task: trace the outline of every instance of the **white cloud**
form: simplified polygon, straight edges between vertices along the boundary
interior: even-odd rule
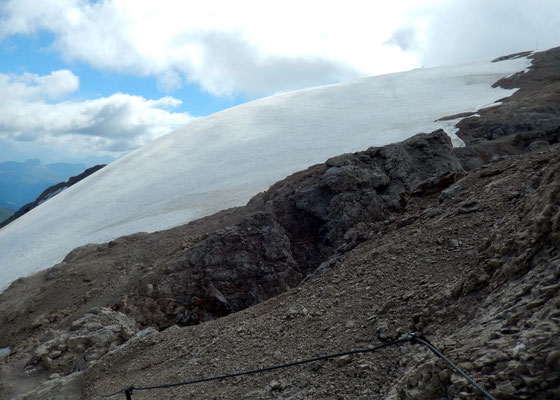
[[[413,0],[385,3],[382,8],[370,1],[348,0],[343,3],[311,0],[303,1],[264,2],[252,0],[195,2],[182,0],[162,0],[157,2],[142,0],[110,0],[99,2],[80,0],[7,0],[1,7],[1,13],[6,16],[0,25],[0,38],[19,33],[28,35],[43,29],[52,32],[55,38],[53,47],[69,60],[80,60],[101,69],[157,77],[160,88],[175,89],[185,81],[199,84],[203,89],[215,95],[229,95],[239,93],[257,96],[324,83],[413,68],[418,65],[416,56],[384,43],[403,22],[403,11],[415,4],[430,2]]]
[[[397,46],[404,51],[414,50],[417,45],[415,36],[416,34],[414,30],[410,27],[405,27],[399,29],[393,33],[392,37],[384,43],[389,45],[393,45]]]
[[[402,39],[409,44],[413,44],[408,48],[418,54],[420,62],[425,66],[460,64],[483,59],[487,59],[520,51],[543,50],[560,45],[560,2],[555,0],[455,0],[453,1],[442,1],[416,8],[408,12],[404,23],[393,35],[394,44],[402,43]]]
[[[46,76],[40,76],[33,74],[14,75],[0,74],[0,138],[21,141],[38,141],[52,145],[59,144],[69,149],[77,151],[86,149],[90,151],[123,152],[136,148],[183,125],[193,118],[186,113],[175,113],[168,110],[180,105],[182,101],[168,96],[157,100],[150,100],[142,97],[119,93],[107,97],[83,101],[62,100],[57,102],[48,101],[70,94],[78,89],[79,79],[71,71],[61,70]]]
[[[29,73],[25,73],[21,75],[7,74],[0,74],[0,88],[2,88],[2,92],[0,96],[5,99],[27,100],[42,99],[56,99],[78,90],[79,84],[79,78],[68,70],[60,70],[54,71],[50,74],[46,76],[41,76]]]
[[[45,29],[54,35],[53,48],[67,59],[85,62],[97,68],[144,76],[156,76],[160,89],[172,91],[187,82],[194,82],[213,95],[224,96],[242,93],[252,96],[268,95],[276,92],[370,75],[399,71],[417,67],[459,63],[501,55],[509,52],[535,48],[538,42],[541,49],[558,45],[557,33],[560,29],[560,2],[556,0],[405,0],[382,3],[363,0],[347,0],[343,2],[308,0],[286,0],[279,2],[256,0],[208,0],[204,1],[170,0],[112,0],[98,1],[76,0],[4,0],[0,5],[0,39],[15,34],[31,34]]]
[[[204,89],[213,94],[221,96],[226,96],[238,92],[243,92],[252,96],[282,92],[355,78],[360,76],[356,69],[342,63],[315,57],[302,57],[263,56],[255,45],[245,40],[238,34],[232,33],[213,32],[199,35],[198,40],[203,49],[202,64],[200,68],[189,68],[179,67],[189,80],[200,84]]]

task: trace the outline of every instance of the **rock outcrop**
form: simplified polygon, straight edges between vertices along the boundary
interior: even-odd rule
[[[464,149],[459,149],[457,153],[466,169],[477,168],[502,156],[524,153],[528,150],[533,150],[557,143],[560,135],[560,76],[557,71],[560,60],[560,48],[555,48],[548,51],[531,55],[532,65],[529,70],[498,81],[493,85],[509,89],[520,88],[513,95],[503,99],[499,105],[477,111],[477,115],[463,119],[456,125],[459,129],[457,134],[467,145]]]
[[[104,308],[97,308],[92,310],[84,316],[74,321],[69,331],[53,331],[49,332],[52,339],[47,340],[35,348],[32,358],[28,361],[28,368],[41,367],[46,370],[66,375],[82,368],[84,364],[100,359],[107,352],[114,349],[128,340],[138,332],[136,321],[127,315]],[[67,368],[73,364],[73,369]]]
[[[248,216],[238,224],[218,231],[192,247],[177,253],[162,266],[162,272],[158,274],[148,274],[143,277],[139,285],[117,303],[116,308],[133,316],[141,324],[146,326],[155,325],[164,328],[174,324],[190,325],[220,317],[243,309],[279,294],[299,284],[302,277],[292,256],[289,240],[284,230],[269,212],[257,212]]]
[[[420,134],[402,142],[357,153],[339,156],[280,182],[250,201],[251,206],[260,210],[249,215],[238,224],[218,231],[193,247],[176,253],[166,261],[157,274],[150,273],[142,279],[139,285],[117,303],[117,309],[131,315],[144,326],[156,325],[162,329],[175,324],[183,326],[211,320],[254,305],[300,284],[302,280],[336,253],[349,250],[367,237],[360,234],[367,231],[368,224],[384,221],[393,214],[401,214],[411,196],[443,188],[462,176],[463,170],[453,151],[449,137],[442,130],[429,134]]]

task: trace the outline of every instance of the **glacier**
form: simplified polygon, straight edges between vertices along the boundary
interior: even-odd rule
[[[18,278],[47,268],[62,261],[66,254],[82,244],[106,242],[122,235],[167,229],[224,209],[245,204],[251,197],[287,175],[340,154],[400,141],[420,132],[429,132],[443,127],[456,144],[461,145],[455,134],[454,121],[435,121],[442,117],[489,107],[516,91],[490,87],[499,79],[527,69],[530,65],[530,59],[518,58],[497,62],[484,61],[460,66],[420,69],[280,94],[246,103],[196,120],[132,152],[59,194],[0,230],[0,292]]]

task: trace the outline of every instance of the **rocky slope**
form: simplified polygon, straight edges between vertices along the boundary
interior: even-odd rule
[[[33,202],[25,204],[8,218],[0,222],[0,229],[44,202],[71,186],[84,179],[105,166],[104,163],[87,169],[80,174],[69,178],[68,180],[49,187],[42,192]]]
[[[105,244],[92,244],[73,250],[63,262],[46,271],[14,282],[0,297],[0,347],[12,347],[11,353],[1,359],[1,398],[95,398],[97,393],[112,393],[129,386],[153,386],[282,363],[311,356],[373,345],[419,330],[499,399],[550,399],[560,397],[560,313],[560,253],[560,185],[559,108],[560,48],[535,55],[532,70],[500,84],[516,84],[522,89],[499,105],[461,122],[459,134],[469,146],[454,150],[443,131],[417,135],[404,142],[336,157],[285,179],[251,200],[247,206],[226,211],[168,231],[128,236]],[[360,355],[213,384],[134,392],[133,398],[262,399],[360,399],[472,399],[478,396],[472,387],[423,348],[406,344],[372,354]],[[487,134],[501,124],[503,133]]]

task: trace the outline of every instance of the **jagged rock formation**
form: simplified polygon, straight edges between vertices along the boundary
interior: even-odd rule
[[[458,155],[462,160],[464,168],[469,169],[477,168],[503,155],[521,154],[529,150],[534,150],[545,147],[550,144],[558,143],[560,120],[560,75],[558,71],[560,60],[560,48],[555,48],[544,52],[535,54],[529,57],[532,61],[532,65],[528,72],[515,74],[510,77],[502,79],[493,85],[508,88],[520,88],[513,95],[502,100],[502,104],[481,110],[474,116],[463,119],[456,125],[459,129],[458,135],[468,146],[458,151]]]
[[[259,210],[247,216],[238,224],[216,232],[193,247],[178,253],[168,259],[160,273],[143,278],[139,286],[117,303],[117,309],[131,315],[143,325],[157,324],[162,329],[174,324],[189,325],[216,318],[251,306],[296,286],[337,250],[344,251],[357,244],[359,231],[367,231],[367,224],[385,220],[393,213],[401,213],[412,193],[422,193],[443,182],[450,184],[464,172],[454,155],[449,137],[441,130],[428,135],[421,134],[399,143],[358,153],[340,156],[280,182],[251,201],[251,206]]]
[[[24,205],[10,217],[0,222],[0,228],[10,223],[59,193],[97,171],[105,166],[105,164],[101,164],[87,169],[79,175],[71,177],[65,182],[62,182],[45,189],[37,199],[30,203]]]
[[[117,308],[133,316],[142,325],[157,325],[164,328],[174,324],[190,325],[224,316],[232,312],[239,311],[298,285],[303,277],[297,270],[297,264],[292,257],[289,241],[284,230],[274,219],[271,213],[257,212],[248,216],[238,224],[218,231],[193,247],[171,257],[164,265],[162,273],[149,275],[143,278],[139,286],[134,289],[117,303]]]
[[[459,133],[468,147],[454,150],[443,131],[418,135],[400,143],[333,158],[283,180],[251,200],[247,206],[231,210],[164,232],[131,235],[105,244],[83,246],[70,253],[61,264],[31,277],[19,279],[0,295],[0,346],[14,347],[2,360],[0,395],[24,399],[74,396],[94,399],[89,384],[99,393],[110,393],[132,384],[148,386],[270,365],[395,339],[409,331],[420,331],[500,399],[550,399],[560,397],[560,344],[556,339],[560,333],[560,160],[557,80],[559,48],[548,54],[536,54],[534,70],[513,78],[522,88],[515,97],[462,122]],[[164,395],[177,398],[240,399],[378,398],[395,399],[477,399],[474,389],[424,349],[406,345],[370,355],[357,356],[210,386],[176,387]],[[503,134],[480,135],[503,122]],[[143,392],[142,398],[162,398],[161,392]],[[523,121],[533,121],[531,130]]]
[[[86,362],[97,360],[107,353],[131,338],[138,331],[136,321],[130,317],[121,313],[115,312],[107,308],[95,308],[82,317],[73,322],[69,332],[57,331],[53,332],[54,337],[38,346],[34,351],[33,358],[28,362],[38,365],[48,371],[58,371],[64,374],[68,374],[75,371],[68,368],[77,359]]]
[[[512,399],[535,398],[554,398],[560,395],[560,377],[557,370],[560,365],[560,349],[555,338],[559,334],[560,275],[560,154],[557,146],[553,151],[544,152],[524,163],[517,160],[494,166],[478,173],[487,183],[481,188],[483,192],[476,199],[467,188],[476,177],[469,177],[443,192],[440,202],[455,204],[476,201],[476,213],[487,212],[496,206],[488,202],[506,203],[504,209],[515,209],[514,214],[501,217],[492,225],[488,236],[477,247],[476,256],[460,278],[444,292],[429,299],[420,312],[414,316],[414,328],[420,330],[439,325],[442,330],[457,339],[449,348],[471,369],[479,371],[486,386],[491,387],[496,398]],[[451,399],[469,389],[467,383],[448,374],[441,380],[442,363],[430,362],[425,357],[423,368],[416,370],[410,369],[393,389],[390,399],[411,398],[425,399],[446,395]],[[456,319],[463,320],[459,330],[451,324]]]
[[[367,224],[386,220],[391,214],[402,213],[411,195],[428,190],[433,186],[453,183],[463,172],[461,165],[454,156],[450,139],[441,129],[429,135],[421,134],[399,143],[381,147],[374,147],[362,152],[340,156],[327,160],[325,164],[311,168],[308,175],[300,174],[278,183],[253,202],[262,201],[263,207],[272,209],[281,224],[285,227],[293,243],[302,245],[298,260],[307,270],[315,268],[341,246],[345,246]]]

